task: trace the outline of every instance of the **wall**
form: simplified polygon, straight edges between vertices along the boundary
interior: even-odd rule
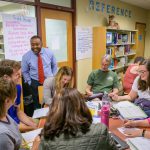
[[[121,2],[117,0],[99,0],[99,2],[104,2],[105,4],[109,4],[114,6],[117,7],[130,9],[132,12],[132,16],[131,18],[122,16],[119,16],[115,15],[115,19],[119,24],[121,29],[135,29],[135,22],[147,23],[147,10]],[[92,11],[88,9],[88,4],[89,0],[77,0],[77,23],[78,26],[92,26],[90,27],[97,26],[106,26],[107,22],[107,19],[109,14],[103,13],[100,11],[101,12]],[[85,91],[86,83],[89,74],[92,70],[92,62],[91,58],[87,59],[77,61],[77,87],[79,91],[83,92]]]
[[[150,58],[150,11],[149,9],[147,20],[146,34],[145,47],[145,57],[149,58],[148,57]]]

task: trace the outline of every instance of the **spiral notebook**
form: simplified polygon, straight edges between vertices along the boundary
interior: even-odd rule
[[[134,138],[129,138],[126,140],[128,144],[129,145],[131,150],[150,150],[150,139],[149,139],[142,137],[138,137]]]
[[[120,102],[114,105],[114,106],[119,112],[122,118],[127,119],[144,119],[148,117],[142,109],[138,106],[137,106],[134,104],[128,101],[124,101]]]

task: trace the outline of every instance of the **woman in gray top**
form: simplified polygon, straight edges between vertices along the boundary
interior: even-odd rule
[[[13,103],[13,101],[16,97],[16,86],[13,81],[0,78],[0,147],[4,150],[18,150],[21,144],[21,135],[19,131],[18,127],[14,120],[10,118],[7,114],[7,112],[10,107]]]
[[[72,87],[73,85],[73,72],[71,68],[67,66],[64,66],[60,68],[57,73],[55,77],[50,77],[45,80],[43,86],[44,90],[43,88],[43,101],[46,105],[50,105],[52,101],[52,99],[55,93],[59,93],[62,88],[65,87]]]

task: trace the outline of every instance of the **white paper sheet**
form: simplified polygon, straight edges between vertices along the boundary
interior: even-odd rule
[[[23,133],[22,134],[23,139],[28,143],[32,143],[34,141],[35,137],[39,135],[41,132],[42,128],[40,128],[29,132]]]
[[[38,118],[46,117],[49,111],[49,107],[45,107],[47,108],[43,108],[35,110],[33,115],[32,118],[35,118],[33,119]]]

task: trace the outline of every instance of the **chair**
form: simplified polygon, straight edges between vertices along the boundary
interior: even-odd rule
[[[39,98],[39,102],[42,106],[43,102],[43,86],[38,86],[38,90]]]

